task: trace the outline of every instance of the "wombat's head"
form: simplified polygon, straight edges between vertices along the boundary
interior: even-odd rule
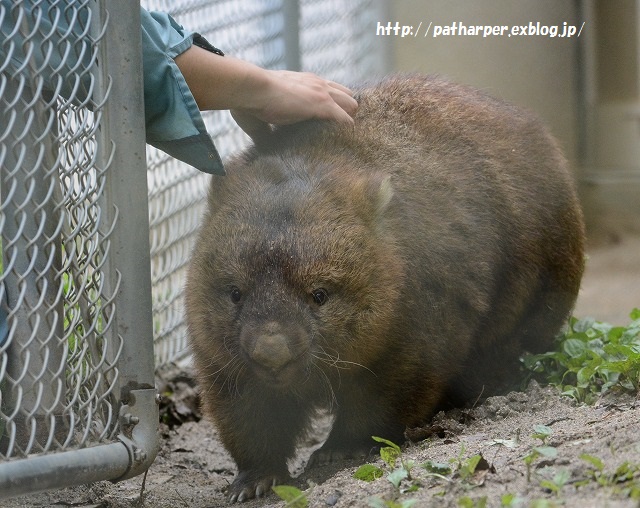
[[[199,373],[213,384],[229,383],[229,388],[238,389],[244,383],[257,383],[277,389],[295,389],[313,385],[312,379],[325,378],[338,369],[366,369],[380,351],[399,291],[402,267],[389,238],[385,214],[392,200],[392,190],[387,179],[346,168],[338,171],[316,165],[312,167],[302,158],[282,158],[269,156],[230,165],[227,176],[212,183],[208,209],[191,264],[187,288],[187,315],[191,340]]]

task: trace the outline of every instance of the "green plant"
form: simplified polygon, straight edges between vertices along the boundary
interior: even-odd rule
[[[411,470],[415,465],[412,460],[405,460],[402,454],[401,448],[396,444],[383,438],[372,436],[375,441],[387,445],[380,449],[380,455],[384,462],[392,469],[396,468],[396,463],[399,458],[400,462],[400,467],[398,468],[406,473],[406,478],[411,479]]]
[[[369,482],[374,481],[384,475],[384,470],[374,465],[370,464],[364,464],[358,468],[354,474],[354,478],[364,481]]]
[[[481,484],[483,480],[483,475],[492,468],[480,453],[464,458],[465,452],[465,448],[463,444],[457,457],[449,460],[450,464],[455,465],[454,475],[466,482],[472,484]]]
[[[387,477],[394,487],[396,494],[412,492],[418,489],[418,484],[412,483],[409,487],[401,489],[401,483],[405,480],[412,481],[411,475],[411,471],[415,465],[414,461],[404,459],[401,448],[396,444],[383,438],[372,436],[375,441],[385,445],[380,450],[380,455],[389,470]],[[403,500],[399,501],[394,499],[389,500],[374,496],[368,499],[369,506],[376,508],[409,508],[417,502],[411,499]],[[366,481],[373,481],[385,475],[383,469],[371,464],[366,464],[359,467],[354,474],[354,478]],[[398,460],[400,461],[400,466],[396,467]]]
[[[571,475],[570,471],[566,469],[561,469],[555,474],[551,480],[541,480],[540,485],[545,488],[554,493],[559,498],[560,492],[570,479]]]
[[[380,448],[380,456],[390,470],[386,478],[393,484],[395,489],[399,490],[401,482],[406,479],[411,481],[411,471],[415,464],[413,460],[405,460],[402,454],[401,448],[396,444],[383,438],[372,436],[375,441],[387,445]],[[385,472],[380,468],[370,464],[365,464],[357,469],[354,475],[355,478],[365,481],[373,481],[383,476]],[[396,468],[396,463],[400,459],[400,466]],[[413,486],[403,492],[414,490]]]
[[[601,395],[612,389],[636,393],[640,388],[640,309],[635,308],[630,314],[631,322],[627,327],[613,326],[590,318],[579,320],[571,317],[568,328],[557,337],[555,351],[534,355],[524,355],[523,360],[524,367],[541,380],[559,387],[564,395],[570,396],[580,402],[592,403]]]
[[[551,436],[553,432],[551,428],[547,426],[543,425],[534,425],[534,432],[531,436],[532,438],[541,440],[543,445],[547,445],[547,439]]]
[[[457,475],[463,480],[467,480],[471,478],[476,471],[478,465],[482,459],[482,455],[476,454],[466,459],[465,461],[461,462],[456,472]]]
[[[579,487],[593,481],[604,487],[611,487],[618,494],[638,500],[640,499],[640,463],[637,464],[626,461],[621,464],[611,473],[606,472],[604,462],[598,457],[588,454],[581,454],[579,458],[588,463],[589,467],[587,471],[587,479],[576,484]]]
[[[451,474],[453,470],[449,465],[441,463],[437,463],[429,460],[424,463],[420,466],[427,471],[428,476],[431,476],[447,481],[447,482],[452,481],[446,476]]]
[[[370,498],[369,497],[368,502],[369,506],[373,508],[409,508],[413,506],[417,503],[417,500],[411,499],[399,501],[391,500],[386,500],[381,498],[377,496],[374,496]]]
[[[547,439],[552,435],[552,429],[543,425],[536,425],[534,428],[534,432],[531,436],[532,438],[542,440],[542,446],[534,446],[529,451],[522,459],[526,467],[527,473],[526,478],[529,483],[531,479],[531,469],[533,464],[539,457],[554,458],[557,456],[557,450],[555,447],[547,445]]]
[[[306,493],[295,487],[286,485],[278,485],[272,487],[272,490],[284,501],[287,508],[306,508],[308,505],[308,501]]]
[[[525,501],[525,499],[510,493],[508,493],[501,496],[501,502],[500,507],[514,507],[522,505]]]
[[[475,499],[473,499],[467,496],[464,496],[458,500],[458,506],[465,508],[486,508],[487,504],[487,497],[485,496]]]
[[[531,471],[533,463],[540,457],[543,456],[549,458],[555,458],[557,455],[557,450],[553,447],[534,447],[523,457],[523,461],[526,467],[526,478],[529,483],[531,479]]]

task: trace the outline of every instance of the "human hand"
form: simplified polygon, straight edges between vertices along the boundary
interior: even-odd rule
[[[251,137],[255,137],[269,130],[269,124],[286,125],[313,118],[336,121],[347,124],[353,124],[353,118],[358,106],[357,102],[352,96],[351,90],[340,84],[320,77],[312,73],[281,70],[264,70],[266,80],[254,93],[253,100],[246,103],[246,107],[233,109],[231,113],[238,125]]]
[[[195,46],[174,58],[201,110],[220,109],[231,109],[234,119],[252,138],[270,129],[269,124],[284,125],[314,118],[342,122],[352,125],[357,103],[348,88],[311,73],[264,69],[245,61],[212,53]]]

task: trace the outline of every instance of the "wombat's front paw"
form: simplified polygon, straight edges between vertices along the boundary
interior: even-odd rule
[[[246,501],[255,497],[261,497],[269,493],[274,485],[281,483],[284,479],[286,475],[274,474],[263,474],[256,471],[249,470],[247,471],[240,471],[228,490],[228,498],[231,503]]]

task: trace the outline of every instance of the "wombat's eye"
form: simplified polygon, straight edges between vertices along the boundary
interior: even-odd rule
[[[328,294],[327,290],[323,288],[319,288],[311,292],[312,296],[315,303],[320,306],[325,304],[328,300],[329,295]]]
[[[230,297],[232,302],[235,303],[239,303],[242,297],[242,293],[239,288],[235,287],[232,287],[230,293]]]

